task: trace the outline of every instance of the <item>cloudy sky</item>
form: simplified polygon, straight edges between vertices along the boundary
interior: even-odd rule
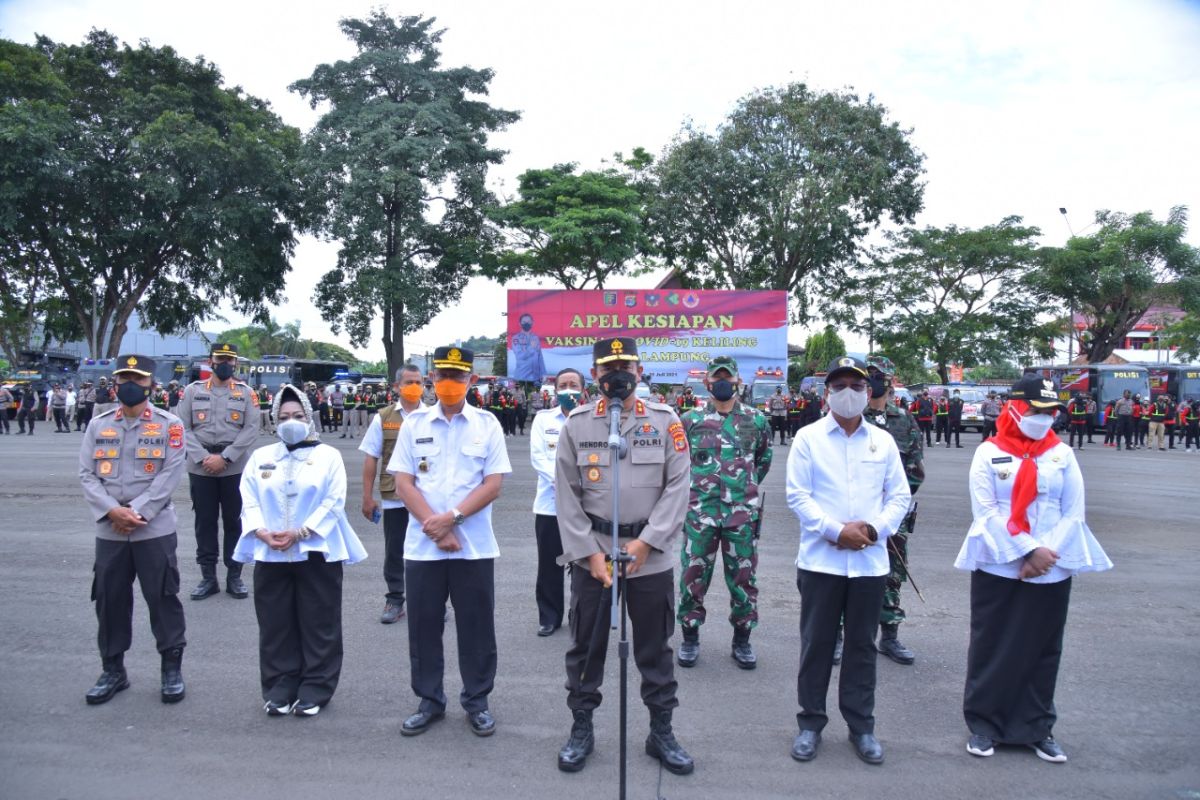
[[[494,141],[510,154],[493,176],[494,189],[509,195],[519,172],[568,160],[591,168],[615,151],[640,145],[658,154],[688,119],[711,130],[752,89],[800,80],[825,90],[850,87],[883,103],[927,157],[925,208],[918,224],[981,226],[1013,213],[1042,228],[1044,244],[1061,244],[1070,232],[1058,209],[1065,206],[1076,232],[1088,226],[1096,209],[1149,210],[1159,217],[1179,203],[1200,214],[1200,159],[1195,155],[1200,110],[1200,1],[1150,0],[1071,2],[685,2],[495,2],[427,0],[409,5],[382,5],[393,13],[435,16],[444,28],[443,64],[494,68],[491,103],[523,112],[523,119]],[[126,41],[171,45],[188,58],[200,54],[219,65],[227,81],[270,101],[284,120],[307,131],[316,117],[286,86],[322,63],[353,55],[337,27],[338,18],[362,15],[379,3],[258,0],[183,2],[131,0],[0,0],[0,36],[29,43],[37,32],[59,41],[78,42],[92,26],[107,29]],[[495,335],[503,330],[504,293],[499,285],[479,279],[425,329],[409,337],[411,353],[473,334]],[[334,260],[337,246],[306,238],[298,248],[285,302],[274,313],[280,321],[300,319],[305,336],[336,341],[309,301],[310,288]],[[357,350],[363,357],[383,357],[378,339]],[[1200,246],[1200,219],[1194,219],[1188,239]],[[789,340],[802,343],[805,332],[794,328]]]

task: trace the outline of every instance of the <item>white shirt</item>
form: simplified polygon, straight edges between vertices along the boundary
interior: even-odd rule
[[[377,459],[382,457],[383,447],[382,424],[378,414],[372,414],[367,431],[364,435],[358,450]],[[403,502],[397,499],[381,498],[381,508],[386,509],[404,508]],[[402,420],[406,420],[410,413],[405,411],[401,402],[395,403],[395,408],[400,414]],[[419,405],[413,413],[420,409]]]
[[[566,417],[559,406],[536,412],[530,431],[530,441],[531,463],[538,476],[538,483],[533,508],[534,514],[555,516],[555,463],[559,436],[566,423]]]
[[[387,468],[390,473],[413,475],[417,487],[434,514],[451,511],[490,475],[511,473],[511,468],[501,426],[494,415],[465,403],[461,411],[447,421],[440,402],[410,413],[401,429],[396,446]],[[469,516],[454,530],[462,549],[452,552],[442,550],[425,535],[415,515],[410,515],[406,536],[404,558],[415,560],[470,559],[496,558],[500,554],[491,523],[491,503],[478,512]]]
[[[345,514],[346,476],[341,455],[336,448],[323,444],[289,451],[282,442],[259,447],[251,454],[241,475],[240,485],[243,533],[236,546],[233,557],[238,562],[290,562],[306,560],[309,552],[322,552],[327,562],[343,561],[353,564],[366,558],[367,554]],[[273,550],[253,533],[262,527],[270,531],[289,530],[306,527],[313,533],[284,551]]]
[[[800,569],[850,577],[882,576],[890,572],[885,540],[899,528],[909,508],[911,495],[895,441],[887,431],[863,421],[852,435],[848,437],[831,414],[799,430],[792,443],[787,461],[786,492],[787,502],[800,521],[800,544],[796,564]],[[860,519],[874,526],[878,534],[878,541],[862,550],[838,550],[836,543],[844,523]]]
[[[969,571],[978,569],[1000,577],[1018,579],[1023,556],[1042,545],[1058,553],[1059,561],[1046,575],[1026,579],[1031,583],[1056,583],[1084,571],[1104,571],[1114,566],[1084,521],[1085,497],[1082,475],[1073,449],[1061,442],[1036,458],[1038,494],[1026,509],[1031,531],[1012,536],[1007,527],[1011,509],[1011,497],[1021,457],[1006,452],[989,440],[977,447],[969,473],[969,486],[974,520],[955,562],[957,568]]]

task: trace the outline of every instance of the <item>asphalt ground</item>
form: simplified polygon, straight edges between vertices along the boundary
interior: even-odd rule
[[[533,593],[535,554],[531,507],[535,484],[525,436],[507,441],[514,470],[493,513],[502,552],[496,571],[499,670],[491,703],[499,731],[488,740],[472,736],[454,699],[459,689],[454,636],[447,633],[447,719],[419,738],[401,738],[399,724],[417,705],[410,689],[405,623],[382,627],[382,530],[361,517],[358,441],[325,437],[344,454],[350,483],[348,513],[372,556],[344,573],[345,664],[335,699],[316,719],[266,718],[260,707],[254,606],[222,594],[199,603],[184,600],[189,639],[184,662],[188,698],[169,707],[158,700],[159,662],[140,595],[135,610],[134,644],[126,659],[133,686],[103,706],[85,706],[84,694],[99,673],[94,614],[88,599],[94,539],[75,473],[80,434],[63,435],[40,424],[36,436],[0,436],[0,798],[315,797],[336,793],[341,798],[616,797],[618,661],[612,639],[604,704],[597,714],[597,749],[581,774],[558,772],[554,759],[570,728],[562,671],[566,632],[538,639]],[[968,634],[968,576],[951,567],[970,518],[965,476],[977,436],[969,435],[965,449],[932,449],[909,560],[926,602],[905,587],[902,640],[918,653],[916,664],[905,668],[880,657],[876,716],[887,759],[881,767],[866,766],[852,753],[831,686],[829,725],[817,760],[799,765],[788,756],[795,727],[799,600],[795,584],[797,525],[784,503],[784,447],[768,477],[759,573],[761,623],[753,638],[761,662],[756,672],[738,670],[729,656],[726,589],[718,576],[711,593],[699,665],[677,673],[680,685],[675,731],[698,764],[693,776],[661,775],[664,798],[881,797],[1200,798],[1200,624],[1197,609],[1200,563],[1196,541],[1200,454],[1112,451],[1095,444],[1080,454],[1088,491],[1088,522],[1116,564],[1115,571],[1076,579],[1058,688],[1056,736],[1071,759],[1065,766],[1042,763],[1028,749],[1002,748],[989,760],[967,755],[961,705]],[[630,663],[629,798],[655,798],[658,764],[642,753],[647,720]],[[197,582],[186,477],[176,493],[184,593]]]

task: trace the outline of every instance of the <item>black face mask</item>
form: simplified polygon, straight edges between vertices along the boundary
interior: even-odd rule
[[[121,404],[127,407],[135,407],[147,400],[150,395],[151,389],[148,387],[144,387],[132,381],[128,381],[118,385],[116,390],[117,398]]]
[[[219,380],[224,381],[228,380],[233,376],[235,369],[233,364],[229,362],[220,362],[213,366],[213,373]]]
[[[622,402],[634,392],[636,385],[636,378],[632,373],[622,370],[605,374],[599,380],[599,386],[604,395],[610,399]]]
[[[521,329],[526,332],[530,331],[532,327],[532,321],[522,321],[520,324]]]
[[[725,379],[721,379],[712,382],[710,389],[712,396],[718,401],[724,402],[730,400],[735,395],[735,386],[732,381]]]
[[[873,376],[868,378],[872,399],[878,399],[884,397],[887,393],[887,382],[883,376]]]

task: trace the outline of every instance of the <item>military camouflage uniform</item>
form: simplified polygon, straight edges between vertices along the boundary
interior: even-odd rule
[[[867,421],[886,429],[894,438],[898,447],[911,492],[915,495],[924,478],[923,457],[923,443],[921,429],[911,413],[889,401],[883,412],[867,408],[864,417]],[[890,569],[887,579],[880,621],[881,626],[895,628],[905,619],[905,614],[900,605],[900,585],[909,578],[901,560],[906,564],[908,559],[907,546],[908,537],[911,532],[913,515],[909,514],[896,532],[890,537],[888,550]]]
[[[757,592],[756,581],[758,522],[761,504],[759,486],[769,470],[772,458],[772,433],[766,415],[738,401],[728,415],[719,414],[711,403],[706,408],[690,410],[681,420],[688,437],[692,460],[689,504],[685,520],[681,558],[680,601],[676,617],[685,631],[697,630],[707,617],[703,601],[713,574],[718,547],[722,550],[725,579],[731,598],[730,621],[736,630],[747,633],[757,625]]]

